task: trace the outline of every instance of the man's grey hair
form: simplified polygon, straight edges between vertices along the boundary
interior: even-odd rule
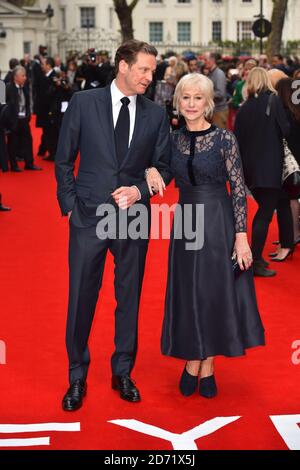
[[[17,65],[13,70],[13,78],[15,78],[15,77],[18,73],[19,72],[21,71],[26,74],[26,69],[21,65]]]

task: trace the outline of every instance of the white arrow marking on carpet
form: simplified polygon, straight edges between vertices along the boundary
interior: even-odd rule
[[[40,446],[49,446],[50,444],[50,437],[43,437],[39,438],[35,438],[15,439],[0,439],[0,447],[19,447]]]
[[[161,428],[151,425],[142,422],[134,419],[121,419],[108,421],[108,422],[145,434],[166,440],[172,443],[174,450],[198,450],[195,440],[210,434],[227,425],[241,418],[241,416],[232,416],[230,417],[217,417],[205,422],[194,428],[181,434],[172,433]]]
[[[269,416],[278,432],[281,436],[290,450],[300,450],[300,430],[299,426],[300,420],[300,414],[294,415],[277,415]]]
[[[60,431],[69,432],[80,431],[80,422],[75,422],[73,423],[49,423],[27,424],[0,424],[0,433],[24,433],[44,431]]]

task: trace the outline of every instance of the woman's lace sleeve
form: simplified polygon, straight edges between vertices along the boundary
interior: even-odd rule
[[[225,153],[225,162],[229,181],[231,190],[235,222],[235,232],[247,232],[247,207],[246,192],[242,164],[237,141],[234,135],[230,131],[225,131],[224,134],[223,141]]]

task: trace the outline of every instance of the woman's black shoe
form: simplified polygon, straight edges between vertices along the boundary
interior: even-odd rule
[[[263,264],[261,260],[257,260],[253,262],[253,272],[254,276],[261,277],[272,277],[276,275],[276,271],[271,270],[266,268],[264,264]]]
[[[261,258],[261,261],[263,265],[267,268],[269,266],[269,262],[268,262],[263,258]]]
[[[194,376],[188,373],[186,369],[186,365],[185,365],[180,381],[179,386],[181,393],[185,396],[189,396],[193,394],[196,390],[198,385],[198,376]]]
[[[279,258],[273,257],[272,260],[274,262],[282,262],[286,261],[290,256],[292,260],[294,249],[295,248],[290,248],[288,252],[283,258]]]
[[[213,374],[211,376],[200,378],[199,390],[199,394],[204,397],[207,398],[212,398],[216,396],[217,394],[217,389],[216,382]]]

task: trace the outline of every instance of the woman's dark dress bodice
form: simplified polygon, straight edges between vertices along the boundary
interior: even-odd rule
[[[237,143],[235,136],[229,131],[218,128],[213,125],[209,129],[202,131],[188,131],[185,127],[172,133],[172,153],[171,166],[175,179],[176,186],[180,188],[185,188],[191,186],[200,186],[204,184],[224,184],[229,180],[231,192],[235,223],[235,232],[246,232],[247,208],[245,187],[241,160]]]

